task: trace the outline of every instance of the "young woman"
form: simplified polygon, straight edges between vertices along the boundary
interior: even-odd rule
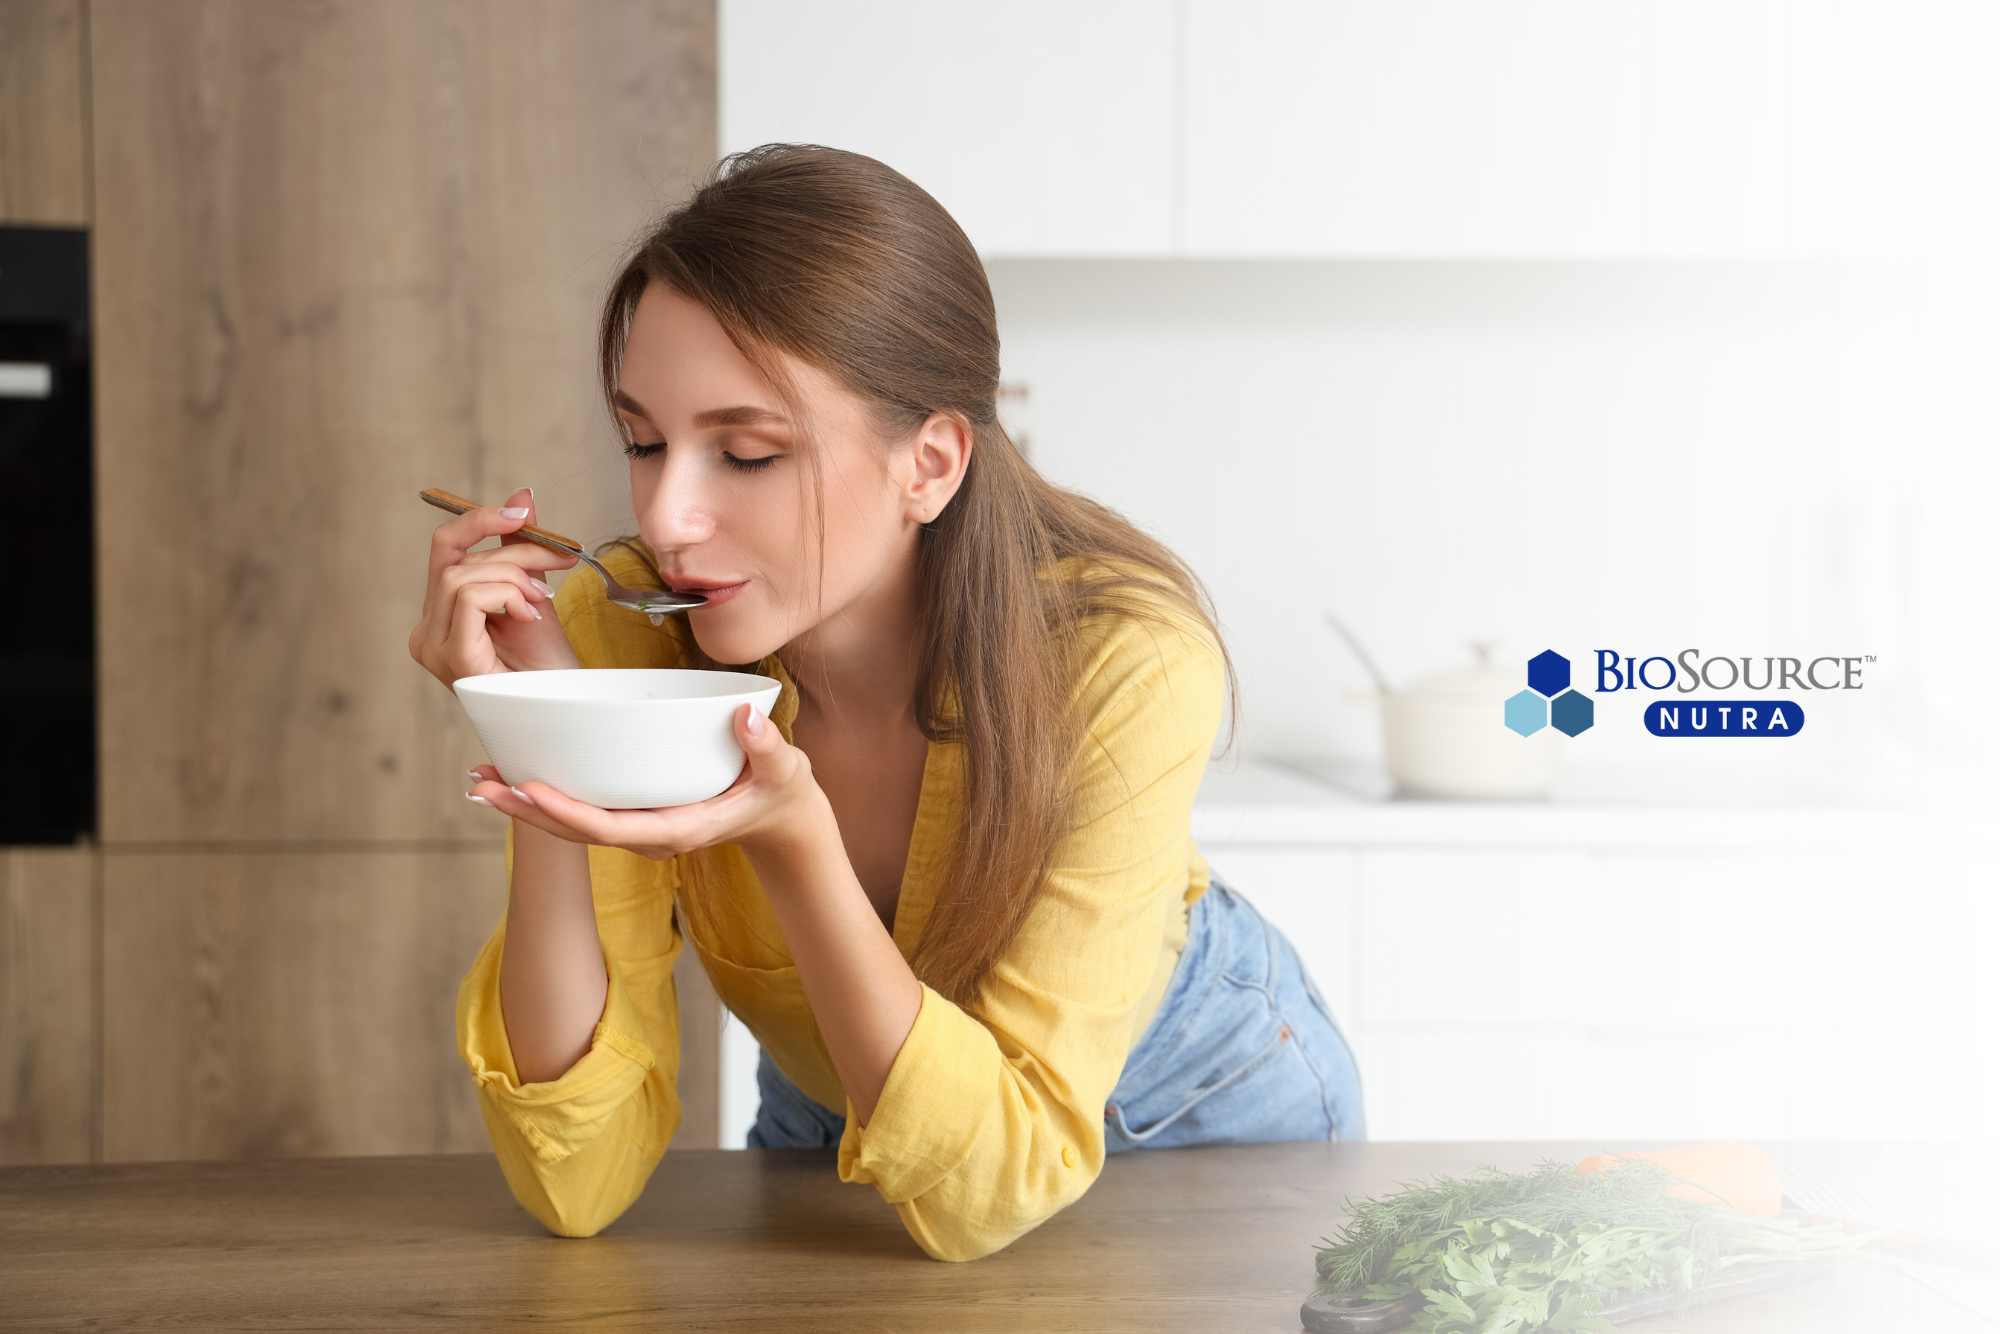
[[[555,596],[535,575],[569,562],[511,534],[536,516],[529,490],[438,528],[413,655],[443,682],[481,673],[575,667],[745,666],[784,683],[768,722],[746,706],[734,724],[748,763],[730,790],[696,806],[608,812],[482,767],[469,797],[511,819],[507,915],[461,986],[458,1031],[499,1159],[519,1201],[556,1233],[595,1234],[637,1198],[679,1122],[674,959],[687,941],[724,1001],[761,1042],[755,1147],[835,1147],[842,1180],[873,1184],[931,1256],[969,1260],[995,1251],[1082,1195],[1109,1154],[1136,1147],[1360,1136],[1363,1118],[1355,1064],[1291,946],[1209,871],[1189,837],[1190,810],[1224,710],[1230,672],[1202,592],[1181,561],[1113,513],[1040,479],[995,421],[999,334],[977,253],[935,200],[878,161],[825,148],[773,145],[737,156],[646,237],[611,290],[601,330],[603,386],[627,442],[638,531],[607,562],[623,583],[706,593],[707,606],[662,625],[607,603],[595,576],[572,577]]]

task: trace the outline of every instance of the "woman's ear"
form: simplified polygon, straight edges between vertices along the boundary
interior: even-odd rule
[[[963,483],[974,442],[970,423],[960,415],[939,413],[928,418],[918,432],[911,447],[913,467],[904,486],[904,519],[921,524],[930,522],[940,514]]]

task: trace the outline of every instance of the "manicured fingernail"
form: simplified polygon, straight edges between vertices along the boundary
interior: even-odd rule
[[[512,520],[525,518],[529,513],[529,507],[504,507],[499,510],[499,514],[503,519]]]
[[[517,487],[515,491],[526,491],[530,497],[531,502],[535,499],[535,494],[533,488],[528,486]]]
[[[530,606],[530,610],[538,621],[544,619],[540,611]]]
[[[523,801],[532,806],[537,804],[534,799],[523,792],[517,787],[509,789]]]
[[[761,736],[765,723],[765,717],[753,707],[751,715],[746,724],[749,734],[753,737]]]
[[[531,577],[529,582],[544,598],[553,597],[554,593],[552,586]]]
[[[484,781],[484,777],[477,769],[467,771],[469,775],[476,781]]]
[[[491,807],[492,803],[485,798],[471,793],[467,793],[466,797],[468,801],[482,806]]]

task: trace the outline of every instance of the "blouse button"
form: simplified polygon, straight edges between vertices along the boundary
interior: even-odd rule
[[[1288,1042],[1291,1040],[1291,1031],[1288,1026],[1282,1026],[1280,1034],[1280,1042]]]
[[[1062,1150],[1061,1157],[1065,1168],[1075,1168],[1078,1161],[1077,1152],[1073,1146],[1065,1145]]]

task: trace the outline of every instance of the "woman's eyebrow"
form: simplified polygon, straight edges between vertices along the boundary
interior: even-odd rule
[[[781,424],[785,421],[783,415],[766,408],[752,405],[743,405],[707,410],[694,415],[693,425],[700,428]]]
[[[783,424],[787,420],[783,415],[764,407],[753,405],[739,405],[730,407],[705,410],[695,415],[693,425],[697,428],[705,428]],[[614,392],[612,403],[618,408],[650,421],[651,416],[647,409],[623,389]]]

